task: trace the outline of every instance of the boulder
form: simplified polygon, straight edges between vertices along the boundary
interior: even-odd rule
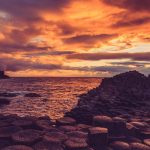
[[[39,131],[30,129],[28,130],[23,130],[13,134],[12,137],[12,139],[15,143],[29,145],[34,144],[36,142],[41,138],[40,133]]]
[[[130,146],[131,146],[131,150],[150,150],[150,147],[144,144],[140,143],[131,143]]]
[[[63,149],[61,145],[57,143],[53,143],[45,141],[41,141],[37,143],[33,146],[34,150],[63,150]]]
[[[34,150],[32,148],[24,145],[15,145],[13,146],[9,146],[2,149],[3,150]]]
[[[93,127],[89,129],[89,140],[90,146],[94,148],[96,150],[100,150],[106,148],[108,143],[108,129],[106,128],[97,127]]]
[[[42,96],[36,93],[29,93],[24,95],[26,96],[24,97],[40,97]]]
[[[10,103],[10,100],[9,99],[1,98],[0,99],[0,106],[7,105],[11,104]]]
[[[116,141],[112,143],[111,142],[110,147],[114,150],[130,150],[130,145],[128,143],[120,141]]]

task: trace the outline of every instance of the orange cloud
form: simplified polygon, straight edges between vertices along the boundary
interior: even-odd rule
[[[150,50],[150,46],[145,50],[145,45],[150,44],[150,18],[149,14],[150,8],[150,0],[86,0],[75,0],[77,1],[69,0],[47,0],[43,1],[31,0],[9,0],[5,1],[0,1],[0,51],[1,55],[0,60],[2,64],[0,67],[11,68],[15,69],[7,69],[13,71],[17,71],[16,74],[23,73],[18,65],[19,61],[27,71],[29,68],[28,75],[36,72],[39,68],[41,76],[45,70],[55,73],[53,67],[67,75],[80,74],[90,74],[90,69],[92,74],[99,72],[98,74],[110,71],[110,73],[115,72],[115,68],[113,68],[115,61],[123,60],[129,63],[122,63],[122,65],[118,72],[124,70],[132,68],[129,62],[134,61],[141,63],[141,61],[146,61],[143,65],[143,69],[147,70],[146,65],[150,58],[142,51],[143,49],[149,54]],[[75,64],[75,58],[80,60],[81,64],[76,65],[72,67],[68,62]],[[100,69],[94,69],[90,67],[94,59],[95,63],[95,67],[100,67]],[[10,63],[8,63],[8,57],[2,57],[5,55],[9,55]],[[109,68],[105,69],[104,63]],[[88,63],[85,63],[86,59],[89,59]],[[140,69],[139,64],[135,68]],[[27,74],[25,70],[23,74]],[[144,47],[140,49],[139,47]]]

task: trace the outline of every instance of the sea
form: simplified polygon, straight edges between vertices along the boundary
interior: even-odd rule
[[[14,97],[7,97],[7,99],[10,99],[10,104],[8,105],[4,105],[0,107],[0,114],[8,115],[11,114],[16,114],[19,116],[37,116],[35,117],[44,116],[48,116],[53,119],[57,119],[62,117],[65,113],[69,111],[77,105],[79,98],[80,95],[87,92],[92,89],[100,85],[101,78],[87,77],[53,77],[45,78],[37,77],[31,78],[27,77],[29,78],[12,78],[8,79],[0,80],[0,93],[6,92],[9,93],[14,93],[18,95]],[[26,96],[24,95],[30,93],[36,93],[40,95],[42,97],[24,97]],[[0,97],[1,98],[6,98],[6,97]]]

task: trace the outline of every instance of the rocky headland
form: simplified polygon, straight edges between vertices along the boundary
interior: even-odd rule
[[[90,123],[94,115],[108,115],[112,117],[118,116],[125,117],[133,118],[143,117],[141,118],[147,117],[145,118],[150,117],[150,76],[146,76],[136,71],[131,71],[129,72],[123,73],[110,78],[104,78],[101,83],[100,86],[90,91],[86,94],[81,95],[77,106],[68,113],[67,112],[67,116],[70,116],[76,118],[79,122]]]
[[[66,117],[57,120],[53,120],[48,117],[41,117],[37,118],[29,116],[21,117],[14,115],[5,116],[0,114],[0,150],[150,150],[150,107],[149,103],[150,99],[150,78],[143,75],[135,71],[124,73],[111,78],[104,78],[100,86],[88,92],[87,94],[81,95],[81,97],[77,107],[70,112],[66,114]]]
[[[4,74],[6,73],[4,71],[0,71],[0,79],[6,79],[10,77]]]

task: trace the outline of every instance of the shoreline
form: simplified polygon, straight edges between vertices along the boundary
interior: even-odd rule
[[[139,73],[134,71],[119,75],[112,78],[107,79],[107,78],[102,81],[102,85],[90,91],[86,94],[81,95],[80,99],[77,106],[72,110],[66,114],[64,118],[53,120],[47,116],[41,117],[34,117],[28,116],[24,117],[20,117],[16,115],[11,115],[5,116],[0,114],[0,149],[5,150],[65,150],[150,150],[150,121],[149,104],[148,98],[149,94],[147,96],[147,88],[149,91],[149,77],[146,77]],[[127,93],[126,85],[131,86],[128,95],[124,95],[124,89],[125,87]],[[142,89],[138,93],[131,90],[131,89]],[[119,86],[124,83],[124,87],[122,89]],[[119,88],[115,94],[113,89]],[[122,97],[118,98],[118,92]],[[112,100],[112,96],[117,96],[115,97]],[[122,82],[122,81],[126,79],[126,82]],[[96,97],[100,95],[100,99]],[[136,93],[138,97],[136,99]],[[139,96],[140,100],[137,99]],[[140,101],[143,100],[143,103]],[[139,88],[137,86],[138,83]]]

